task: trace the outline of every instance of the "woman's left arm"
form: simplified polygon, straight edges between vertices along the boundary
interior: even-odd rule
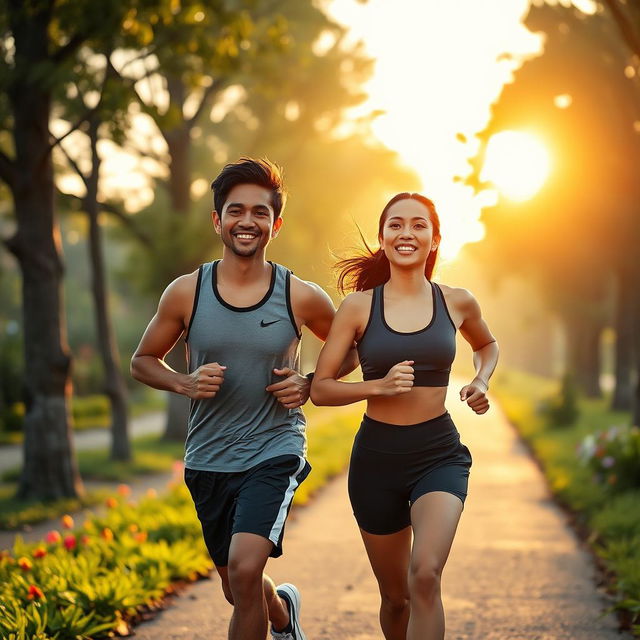
[[[461,333],[473,349],[473,359],[476,375],[470,384],[464,386],[460,391],[461,401],[465,401],[477,414],[484,414],[489,408],[489,402],[486,396],[489,385],[489,380],[494,371],[497,364],[499,350],[497,342],[482,317],[480,306],[472,294],[462,288],[457,295],[456,306],[463,319],[460,329]]]

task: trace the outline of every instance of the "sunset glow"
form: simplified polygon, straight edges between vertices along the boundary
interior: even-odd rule
[[[493,136],[489,141],[486,152],[486,156],[480,178],[490,182],[506,197],[515,201],[524,201],[529,199],[537,193],[547,179],[551,166],[549,154],[543,142],[532,134],[516,131],[503,131]]]

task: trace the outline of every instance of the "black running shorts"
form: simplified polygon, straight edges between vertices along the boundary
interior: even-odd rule
[[[231,539],[236,532],[252,533],[264,537],[274,544],[270,557],[279,557],[282,553],[282,545],[285,523],[295,491],[312,469],[305,459],[295,455],[283,455],[265,461],[243,472],[214,472],[185,468],[185,481],[194,501],[198,517],[202,526],[205,543],[215,564],[221,567],[227,566]]]
[[[472,457],[467,447],[460,442],[460,436],[448,412],[439,417],[414,425],[394,425],[374,420],[365,415],[355,439],[350,462],[348,488],[354,515],[360,528],[369,533],[383,535],[394,533],[410,525],[410,507],[420,496],[433,491],[443,491],[455,495],[464,503],[467,493],[468,480]]]

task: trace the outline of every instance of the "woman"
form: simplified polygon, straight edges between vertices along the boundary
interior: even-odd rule
[[[440,579],[463,508],[472,458],[444,406],[450,369],[455,353],[455,334],[458,329],[473,349],[476,377],[460,390],[460,398],[478,415],[489,409],[486,391],[498,357],[498,346],[482,317],[478,303],[468,291],[430,282],[440,241],[439,219],[432,201],[420,194],[401,193],[392,198],[382,212],[379,223],[379,250],[340,262],[339,288],[355,290],[341,304],[319,359],[310,394],[317,405],[343,405],[367,399],[366,413],[354,443],[349,472],[349,496],[381,594],[380,622],[386,640],[435,640],[444,638],[444,616],[440,592]],[[352,383],[337,381],[338,370],[353,342],[357,343],[364,382]]]

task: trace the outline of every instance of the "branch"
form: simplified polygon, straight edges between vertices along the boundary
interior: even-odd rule
[[[59,138],[53,137],[53,142],[49,145],[49,150],[51,150],[57,146],[61,146],[61,142],[72,133],[80,128],[90,117],[96,113],[100,105],[101,100],[92,108],[87,110],[73,126]]]
[[[107,62],[106,64],[104,76],[100,90],[100,96],[96,104],[93,108],[87,109],[83,115],[64,135],[59,138],[55,139],[48,149],[52,150],[56,146],[61,146],[61,142],[67,137],[95,115],[101,107],[103,100],[108,79],[112,76],[115,70],[110,60],[110,54],[104,54]]]
[[[90,34],[85,32],[86,33],[77,33],[71,38],[67,44],[63,46],[54,53],[52,57],[53,61],[58,64],[77,51]]]
[[[16,175],[15,170],[15,165],[9,156],[0,150],[0,179],[4,180],[11,189],[15,184]]]
[[[103,211],[112,215],[122,222],[143,245],[151,251],[154,247],[150,237],[140,230],[130,217],[119,208],[112,204],[98,201],[98,207]],[[73,194],[63,192],[58,190],[59,195],[65,198],[78,202],[81,208],[87,208],[87,199]]]
[[[627,17],[616,0],[604,0],[605,4],[607,5],[627,44],[633,52],[640,58],[640,39],[635,32],[631,22]]]
[[[210,99],[216,91],[217,92],[224,85],[224,81],[222,79],[218,78],[209,85],[204,92],[202,99],[193,116],[186,122],[188,129],[192,129],[201,115],[201,114],[206,107]]]
[[[87,191],[89,190],[88,177],[84,174],[75,160],[73,159],[62,145],[59,146],[61,150],[67,159],[67,160],[77,174],[82,180],[84,184]]]
[[[125,213],[119,208],[112,204],[103,202],[98,202],[100,209],[112,215],[122,222],[130,231],[147,249],[151,250],[155,249],[153,243],[150,237],[141,230],[139,228],[133,221],[131,217]]]

